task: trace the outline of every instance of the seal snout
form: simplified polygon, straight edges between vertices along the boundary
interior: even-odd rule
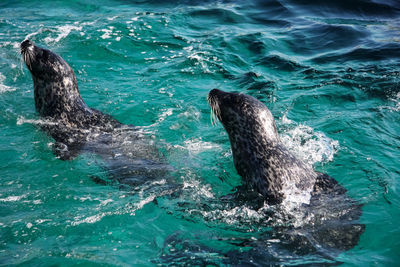
[[[211,109],[211,121],[212,125],[216,125],[217,124],[217,120],[220,120],[221,122],[221,113],[219,105],[218,95],[219,95],[225,92],[218,89],[212,89],[209,93],[207,99],[210,105]]]
[[[31,42],[31,41],[27,39],[28,40],[24,40],[20,45],[21,51],[22,52],[26,50],[30,47],[33,46],[33,42]]]
[[[209,103],[212,104],[214,102],[218,101],[219,97],[223,94],[224,94],[226,93],[218,89],[212,89],[209,93],[207,98]]]
[[[209,97],[217,96],[223,94],[224,92],[218,89],[212,89],[209,93]]]
[[[23,58],[23,59],[30,70],[32,70],[31,67],[31,65],[34,60],[34,43],[27,39],[20,44],[21,54]]]

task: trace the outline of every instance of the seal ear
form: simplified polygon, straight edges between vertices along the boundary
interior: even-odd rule
[[[76,158],[80,151],[80,145],[78,144],[72,144],[68,146],[65,144],[61,142],[56,142],[53,146],[52,148],[55,155],[62,160],[72,160],[75,158]]]

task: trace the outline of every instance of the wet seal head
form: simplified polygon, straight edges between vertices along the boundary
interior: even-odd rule
[[[51,51],[37,46],[29,40],[24,40],[20,46],[22,57],[31,74],[34,85],[34,90],[35,106],[38,113],[43,117],[47,117],[51,119],[55,119],[66,126],[78,128],[97,127],[103,130],[112,129],[121,125],[116,120],[105,114],[97,110],[88,107],[84,102],[79,93],[76,77],[72,69],[63,58]]]
[[[283,145],[280,141],[273,116],[267,107],[260,101],[248,95],[237,93],[224,92],[218,89],[214,89],[209,92],[208,98],[212,111],[212,120],[215,121],[215,116],[220,121],[229,135],[235,168],[246,184],[263,196],[268,203],[273,204],[279,203],[286,199],[297,202],[305,203],[309,203],[314,186],[318,173],[314,172],[311,167],[296,159]]]
[[[254,137],[256,135],[263,137],[274,143],[279,142],[279,138],[272,114],[266,106],[256,99],[248,95],[236,93],[227,93],[217,89],[213,89],[208,96],[208,100],[213,111],[212,115],[219,119],[228,133],[236,138],[246,139]]]
[[[31,74],[34,85],[35,106],[38,113],[44,117],[48,117],[61,116],[62,113],[76,106],[80,106],[85,105],[79,94],[76,78],[74,72],[66,62],[61,57],[49,50],[36,46],[33,42],[26,40],[21,43],[21,54]]]

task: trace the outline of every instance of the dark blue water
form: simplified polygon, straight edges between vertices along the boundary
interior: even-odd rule
[[[175,1],[4,1],[0,2],[0,134],[0,265],[92,265],[140,266],[155,265],[288,265],[341,263],[347,266],[396,266],[400,260],[400,174],[399,170],[400,146],[400,3],[394,0],[382,1]],[[247,202],[221,203],[220,199],[242,183],[233,165],[228,137],[221,125],[211,126],[210,109],[206,99],[209,90],[216,87],[226,91],[246,93],[264,102],[274,115],[283,142],[298,157],[333,177],[348,190],[348,195],[363,206],[360,221],[366,228],[360,239],[352,248],[321,249],[327,242],[302,242],[312,231],[303,227],[309,223],[300,218],[289,224],[269,207],[256,209]],[[26,38],[62,56],[75,71],[82,97],[89,106],[110,114],[123,123],[138,125],[153,140],[174,170],[168,176],[131,188],[112,183],[107,185],[97,183],[90,177],[106,175],[99,158],[91,154],[83,154],[71,161],[61,161],[52,152],[53,139],[40,130],[41,120],[34,108],[32,79],[19,54],[19,43]],[[178,193],[170,193],[168,187],[181,187]]]

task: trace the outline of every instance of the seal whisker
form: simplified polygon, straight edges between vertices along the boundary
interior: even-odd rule
[[[18,58],[20,65],[20,70],[22,74],[23,72],[23,55],[22,57],[18,57]]]
[[[208,101],[210,105],[211,110],[210,117],[212,126],[216,126],[215,115],[214,105],[215,101],[213,101],[212,97],[209,96],[208,99]]]
[[[21,45],[20,52],[24,61],[28,67],[29,69],[35,57],[32,43],[28,40],[26,40],[21,43]]]
[[[210,101],[211,112],[210,114],[211,118],[211,122],[212,126],[216,126],[217,125],[215,115],[216,117],[215,112],[213,108],[213,103],[214,102]]]
[[[14,54],[17,59],[20,66],[20,69],[18,69],[22,72],[20,73],[23,73],[23,59],[22,52],[17,50],[14,50]]]
[[[23,50],[21,51],[22,57],[24,61],[27,65],[28,66],[30,65],[28,57],[28,54],[26,50]]]
[[[214,126],[216,126],[218,121],[220,118],[220,110],[219,105],[215,98],[213,96],[209,95],[207,99],[210,105],[211,109],[211,115],[210,113],[211,120],[211,124]]]
[[[27,50],[28,62],[29,67],[30,67],[33,61],[34,57],[33,52],[32,50],[28,48]]]
[[[213,114],[214,114],[212,109],[212,105],[211,101],[210,96],[207,96],[207,100],[210,106],[211,111],[210,113],[210,117],[211,125],[214,126],[213,119]]]

